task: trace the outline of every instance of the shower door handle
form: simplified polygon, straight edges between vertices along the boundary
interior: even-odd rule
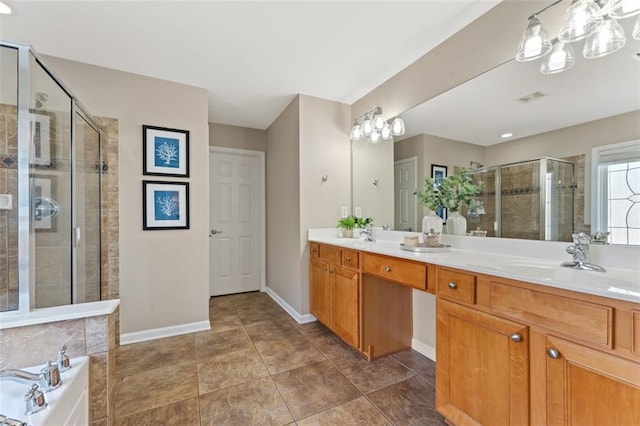
[[[81,230],[79,227],[75,227],[73,231],[73,245],[76,249],[80,247],[81,234]]]

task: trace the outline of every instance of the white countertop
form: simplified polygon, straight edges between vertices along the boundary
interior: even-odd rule
[[[640,303],[640,270],[610,267],[605,264],[606,272],[585,271],[559,267],[561,262],[571,260],[566,257],[559,257],[557,261],[538,257],[510,255],[474,249],[455,249],[456,236],[449,241],[443,235],[443,242],[453,246],[450,252],[440,253],[415,253],[400,249],[400,239],[412,233],[387,231],[377,232],[390,240],[376,238],[375,242],[369,243],[353,238],[337,238],[335,230],[310,229],[308,240],[311,241],[417,261],[443,266],[455,268],[553,287],[622,300]],[[476,243],[488,240],[480,237],[469,237]],[[504,244],[522,244],[521,241],[504,240]],[[556,251],[557,243],[550,243],[551,251]],[[491,244],[496,244],[494,240]]]
[[[110,300],[68,305],[37,309],[24,313],[9,311],[0,314],[0,330],[5,329],[52,322],[106,315],[113,313],[119,304],[119,299]]]

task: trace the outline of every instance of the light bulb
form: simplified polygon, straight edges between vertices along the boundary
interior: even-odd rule
[[[363,122],[361,126],[362,130],[362,133],[366,136],[368,136],[372,134],[373,128],[372,122],[368,114],[366,114],[364,118]]]
[[[629,17],[640,14],[640,1],[636,0],[612,0],[610,5],[610,9],[609,16],[616,19],[621,19]]]
[[[371,143],[377,143],[381,142],[381,135],[379,131],[374,130],[371,132],[370,139]]]
[[[561,41],[558,40],[554,42],[552,50],[544,59],[540,68],[541,73],[546,74],[555,74],[572,68],[575,64],[575,52],[572,46]]]
[[[602,24],[598,27],[596,31],[586,39],[583,51],[583,56],[588,59],[600,58],[613,53],[621,49],[626,44],[626,39],[623,27],[614,19],[606,18]]]
[[[381,131],[385,123],[385,121],[382,116],[383,115],[379,112],[375,112],[373,118],[373,126],[374,130]]]
[[[11,14],[12,12],[11,8],[6,4],[4,2],[0,1],[0,14]]]
[[[358,121],[354,121],[354,124],[352,128],[351,135],[351,140],[360,140],[362,137],[362,133],[361,126],[356,122]]]
[[[639,18],[637,18],[634,26],[632,32],[632,37],[637,40],[640,40],[640,16],[637,17]]]
[[[524,32],[519,43],[515,59],[520,62],[530,61],[542,57],[551,50],[551,44],[540,22],[534,15],[529,21],[527,28]]]
[[[384,122],[384,124],[380,132],[382,140],[388,140],[392,138],[391,132],[391,128],[387,122]]]
[[[391,134],[394,136],[404,135],[405,131],[405,126],[403,120],[399,117],[395,117],[392,122],[391,125]]]
[[[558,37],[560,41],[567,42],[574,42],[585,38],[592,34],[603,21],[600,8],[593,0],[574,0],[568,9],[563,19],[561,29]]]

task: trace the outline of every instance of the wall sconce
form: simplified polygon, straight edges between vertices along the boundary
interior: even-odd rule
[[[537,16],[541,13],[563,1],[558,0],[528,17],[529,23],[520,40],[515,58],[518,62],[525,62],[544,57],[540,70],[544,74],[553,74],[570,69],[575,63],[575,53],[570,43],[585,39],[583,51],[583,56],[588,59],[599,58],[609,55],[621,49],[626,44],[626,38],[623,27],[619,24],[618,20],[623,19],[640,14],[640,1],[634,0],[573,0],[565,14],[558,37],[550,42]],[[634,29],[633,38],[640,37]],[[637,24],[640,29],[640,17]]]
[[[364,138],[369,142],[374,143],[379,143],[388,140],[393,140],[393,136],[403,135],[405,131],[404,121],[398,117],[394,117],[390,124],[383,116],[382,108],[379,106],[354,119],[354,123],[351,132],[351,141],[360,140]],[[361,123],[358,121],[362,119]]]

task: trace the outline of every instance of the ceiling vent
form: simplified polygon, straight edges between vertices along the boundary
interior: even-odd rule
[[[548,95],[541,92],[537,91],[535,91],[535,92],[525,95],[516,99],[516,101],[525,104],[532,102]]]

